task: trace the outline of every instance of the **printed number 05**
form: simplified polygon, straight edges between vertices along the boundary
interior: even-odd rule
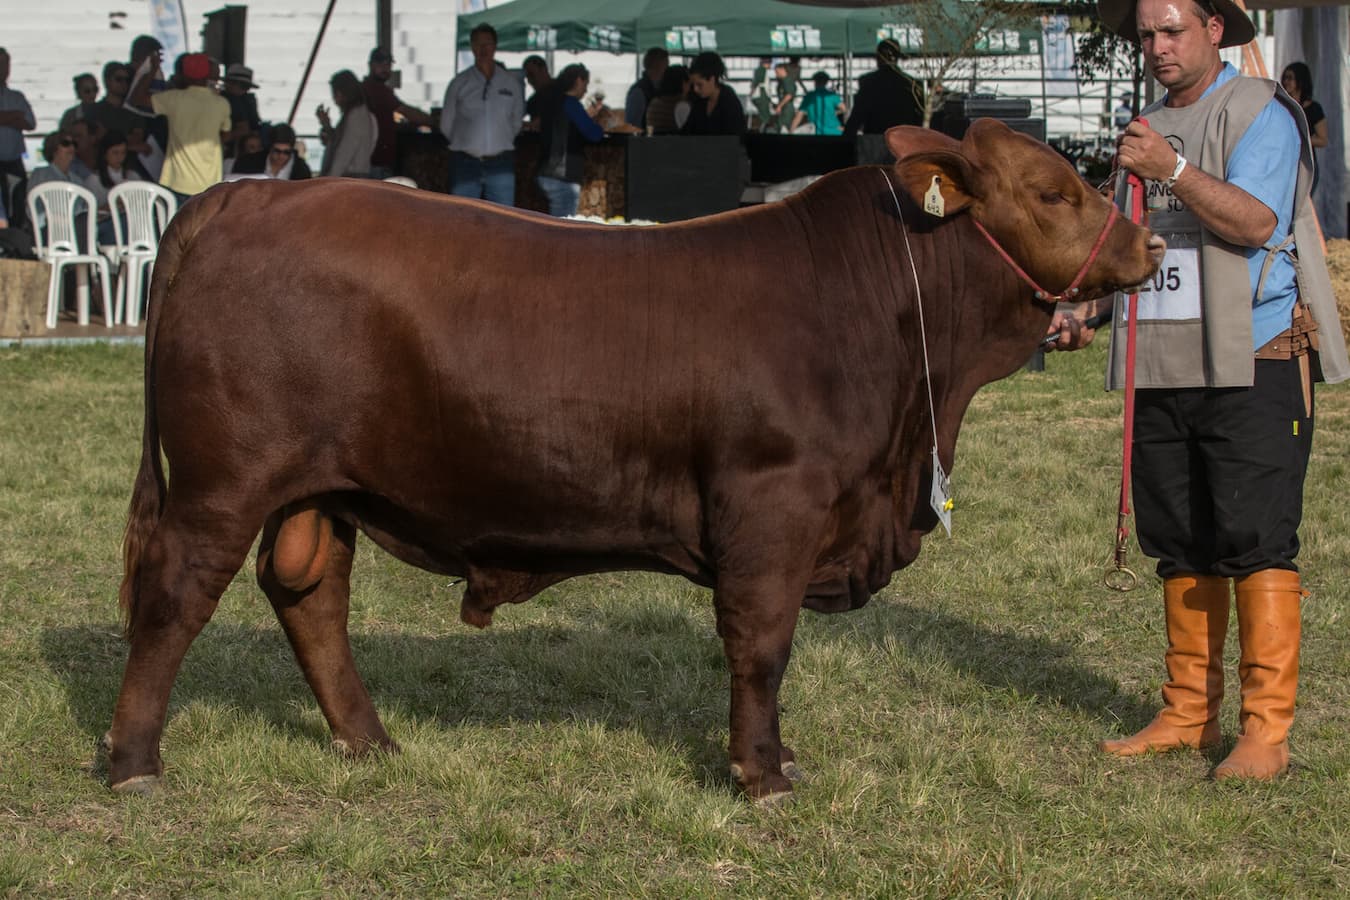
[[[1180,275],[1178,266],[1168,266],[1158,270],[1153,277],[1153,286],[1155,291],[1177,291],[1180,286]]]

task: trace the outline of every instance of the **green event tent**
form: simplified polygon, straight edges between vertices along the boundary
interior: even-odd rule
[[[692,55],[707,49],[729,56],[791,55],[820,56],[872,53],[881,38],[895,38],[906,52],[916,55],[948,53],[961,44],[980,4],[977,0],[936,0],[912,6],[857,8],[816,7],[770,0],[515,0],[487,10],[458,17],[459,47],[467,48],[471,29],[483,21],[497,29],[500,50],[526,52],[594,50],[633,53],[659,45],[675,54]],[[963,55],[1039,54],[1042,39],[1038,21],[987,29]]]

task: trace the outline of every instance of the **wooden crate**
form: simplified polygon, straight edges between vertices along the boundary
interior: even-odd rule
[[[50,276],[50,265],[44,262],[22,260],[0,259],[0,337],[29,337],[47,334],[46,321],[47,295]]]

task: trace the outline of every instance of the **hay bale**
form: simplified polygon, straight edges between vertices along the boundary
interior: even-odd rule
[[[1340,239],[1327,240],[1327,259],[1341,320],[1341,326],[1346,338],[1346,343],[1350,346],[1350,240]]]
[[[47,295],[51,269],[49,264],[43,262],[7,259],[0,259],[0,337],[28,337],[46,334]]]

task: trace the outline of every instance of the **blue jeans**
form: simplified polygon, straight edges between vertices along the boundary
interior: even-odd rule
[[[515,196],[515,156],[512,150],[496,156],[480,159],[458,151],[451,151],[450,174],[451,194],[458,196],[485,199],[489,201],[513,207]]]
[[[579,205],[580,185],[565,180],[539,175],[537,181],[548,200],[550,214],[557,217],[568,217],[576,214]]]

